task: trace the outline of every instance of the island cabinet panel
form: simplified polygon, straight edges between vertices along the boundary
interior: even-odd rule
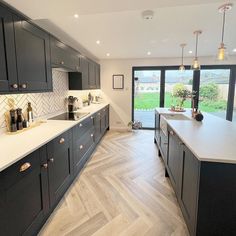
[[[154,141],[155,143],[159,143],[160,133],[160,115],[156,110],[155,112],[155,130]]]
[[[15,57],[14,31],[13,17],[12,14],[3,7],[0,6],[0,73],[0,93],[7,93],[10,91],[17,91],[19,90],[12,85],[17,84],[16,64]]]
[[[201,169],[199,189],[198,211],[196,233],[197,236],[206,235],[214,235],[218,236],[223,235],[236,235],[236,193],[236,164],[221,163],[201,162]]]
[[[73,177],[72,152],[72,147],[71,143],[72,131],[67,131],[69,132],[64,133],[52,141],[47,145],[48,157],[48,172],[49,186],[50,206],[52,207],[58,202],[65,192],[69,186],[71,182]]]
[[[195,235],[196,225],[196,220],[198,203],[199,183],[199,175],[200,163],[197,159],[188,148],[185,145],[183,146],[182,159],[183,157],[181,169],[182,175],[179,200],[182,211],[191,235]]]
[[[41,166],[46,162],[46,148],[44,147],[29,155],[15,164],[0,173],[0,223],[1,235],[33,235],[40,227],[44,220],[45,216],[48,212],[48,192],[47,169]]]
[[[162,157],[165,163],[166,165],[167,163],[167,158],[168,142],[168,137],[164,134],[162,130],[160,132],[160,142],[159,149]]]
[[[168,147],[167,166],[168,172],[174,189],[175,189],[177,196],[179,196],[180,195],[182,175],[182,170],[181,166],[183,162],[183,155],[181,155],[183,152],[183,144],[179,138],[174,132],[173,130],[169,130],[168,133],[169,137],[168,142]]]
[[[15,16],[14,19],[15,41],[16,53],[17,69],[18,85],[19,91],[25,92],[32,91],[47,91],[52,90],[52,76],[50,56],[50,45],[49,34],[32,24],[19,17]]]

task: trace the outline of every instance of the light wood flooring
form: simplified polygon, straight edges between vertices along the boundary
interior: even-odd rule
[[[65,235],[70,236],[144,236],[187,236],[188,232],[172,188],[168,179],[164,177],[164,169],[162,161],[158,156],[157,149],[153,142],[154,135],[153,131],[140,131],[136,132],[118,133],[120,132],[109,131],[105,136],[97,148],[92,157],[83,171],[74,182],[39,234],[41,236],[61,236]]]

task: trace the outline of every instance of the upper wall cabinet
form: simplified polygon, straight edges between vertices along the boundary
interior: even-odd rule
[[[10,91],[18,91],[17,80],[16,68],[15,55],[14,33],[14,29],[13,18],[12,14],[4,8],[0,6],[0,21],[1,19],[0,26],[0,93],[7,93]]]
[[[35,26],[23,20],[18,17],[14,17],[15,38],[16,52],[17,70],[19,91],[46,91],[52,88],[52,75],[50,60],[50,47],[49,34]]]
[[[0,93],[36,92],[41,91],[48,91],[52,90],[52,80],[50,58],[50,53],[49,34],[34,25],[19,17],[13,14],[6,8],[0,5],[0,21],[1,19],[0,29]]]
[[[69,47],[63,43],[57,40],[57,39],[53,37],[52,36],[50,40],[51,46],[51,59],[52,67],[59,68],[63,68],[67,70],[68,71],[80,71],[81,63],[80,64],[81,57],[79,53],[73,49]]]

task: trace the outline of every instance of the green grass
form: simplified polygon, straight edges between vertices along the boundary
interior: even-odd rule
[[[137,109],[153,109],[157,107],[159,107],[160,101],[160,94],[155,92],[156,93],[141,93],[136,96],[134,100],[134,108]],[[201,111],[210,112],[215,112],[223,110],[225,110],[227,105],[227,102],[223,100],[211,101],[210,101],[204,100],[206,101],[201,101],[200,104],[199,108]],[[171,93],[166,93],[165,96],[165,107],[171,107],[172,104],[176,104],[176,99],[172,99]],[[191,102],[189,99],[185,101],[184,106],[186,108],[191,108]]]

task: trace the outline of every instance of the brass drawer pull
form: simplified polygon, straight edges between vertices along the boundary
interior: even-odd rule
[[[82,127],[84,125],[81,123],[80,122],[79,127]]]
[[[168,142],[167,142],[165,143],[164,144],[164,145],[168,145]]]
[[[95,134],[91,134],[91,137],[95,136],[93,135]]]
[[[174,132],[172,131],[169,132],[171,133],[169,134],[174,135]]]
[[[93,119],[93,116],[91,116],[91,119]]]
[[[59,142],[61,144],[63,144],[65,141],[64,137],[63,139],[62,137]]]
[[[46,163],[41,166],[46,169],[48,168],[48,164]]]
[[[64,61],[61,61],[60,64],[63,65],[64,65]]]
[[[31,167],[31,164],[28,162],[24,163],[20,168],[20,172],[24,172],[25,171]]]
[[[100,116],[100,113],[97,114]]]
[[[52,164],[54,162],[54,158],[50,158],[49,160]]]
[[[80,149],[82,150],[83,149],[83,145],[80,145]]]

